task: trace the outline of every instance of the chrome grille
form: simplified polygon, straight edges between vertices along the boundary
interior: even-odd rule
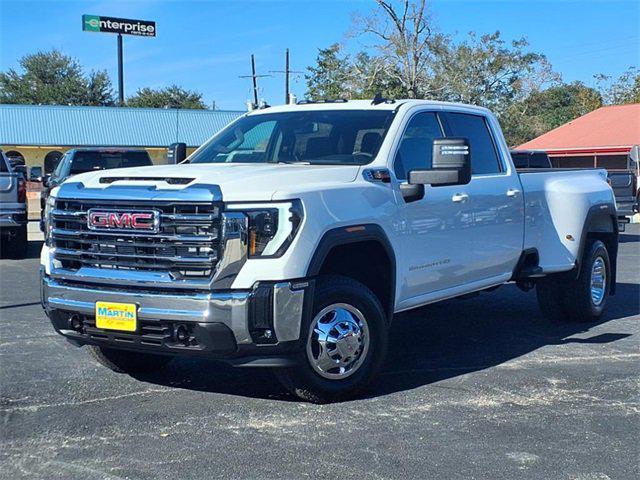
[[[214,270],[219,256],[220,204],[206,204],[167,202],[130,202],[124,203],[99,201],[58,199],[51,213],[51,246],[55,247],[54,256],[64,269],[76,270],[83,266],[109,269],[168,272],[176,280],[209,278]],[[87,210],[97,208],[107,210],[125,209],[129,211],[142,210],[151,208],[160,212],[160,227],[157,233],[141,231],[116,231],[112,232],[89,230],[87,223]]]

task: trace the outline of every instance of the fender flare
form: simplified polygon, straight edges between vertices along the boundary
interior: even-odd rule
[[[613,234],[614,239],[607,245],[610,258],[611,272],[612,276],[610,290],[613,295],[616,289],[617,263],[618,241],[619,229],[615,204],[611,203],[605,203],[592,206],[587,213],[582,230],[576,263],[575,275],[576,279],[580,274],[582,266],[582,259],[587,243],[588,233],[595,233]],[[610,230],[607,225],[611,226]]]
[[[307,277],[314,277],[320,274],[322,266],[333,248],[340,246],[356,243],[370,241],[374,241],[380,244],[385,251],[391,263],[390,282],[390,293],[391,304],[389,307],[389,318],[393,315],[396,297],[396,258],[394,250],[384,230],[378,224],[356,224],[335,228],[327,231],[323,235],[315,250],[307,269]]]

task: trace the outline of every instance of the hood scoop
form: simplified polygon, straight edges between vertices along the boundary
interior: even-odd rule
[[[186,185],[194,181],[194,178],[174,177],[135,177],[115,176],[113,177],[103,177],[99,179],[99,183],[104,184],[109,184],[120,181],[135,182],[164,182],[171,185]]]

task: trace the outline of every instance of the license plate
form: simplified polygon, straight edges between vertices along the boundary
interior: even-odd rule
[[[128,331],[132,332],[137,330],[137,306],[134,304],[107,302],[98,301],[95,306],[96,327],[102,329],[111,330]]]

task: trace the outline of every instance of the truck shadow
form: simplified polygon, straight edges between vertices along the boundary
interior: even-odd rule
[[[619,283],[617,296],[611,297],[607,312],[600,322],[585,324],[548,322],[540,314],[534,292],[523,293],[514,286],[504,286],[497,292],[465,300],[450,300],[396,316],[392,325],[386,367],[367,396],[373,397],[408,390],[471,372],[487,369],[518,358],[542,347],[575,343],[611,343],[631,335],[612,326],[610,330],[591,337],[583,335],[573,338],[576,334],[584,334],[597,325],[640,313],[640,284]],[[213,361],[188,359],[175,359],[162,373],[137,378],[147,382],[173,387],[267,399],[298,401],[295,397],[287,394],[269,370],[234,368]]]

